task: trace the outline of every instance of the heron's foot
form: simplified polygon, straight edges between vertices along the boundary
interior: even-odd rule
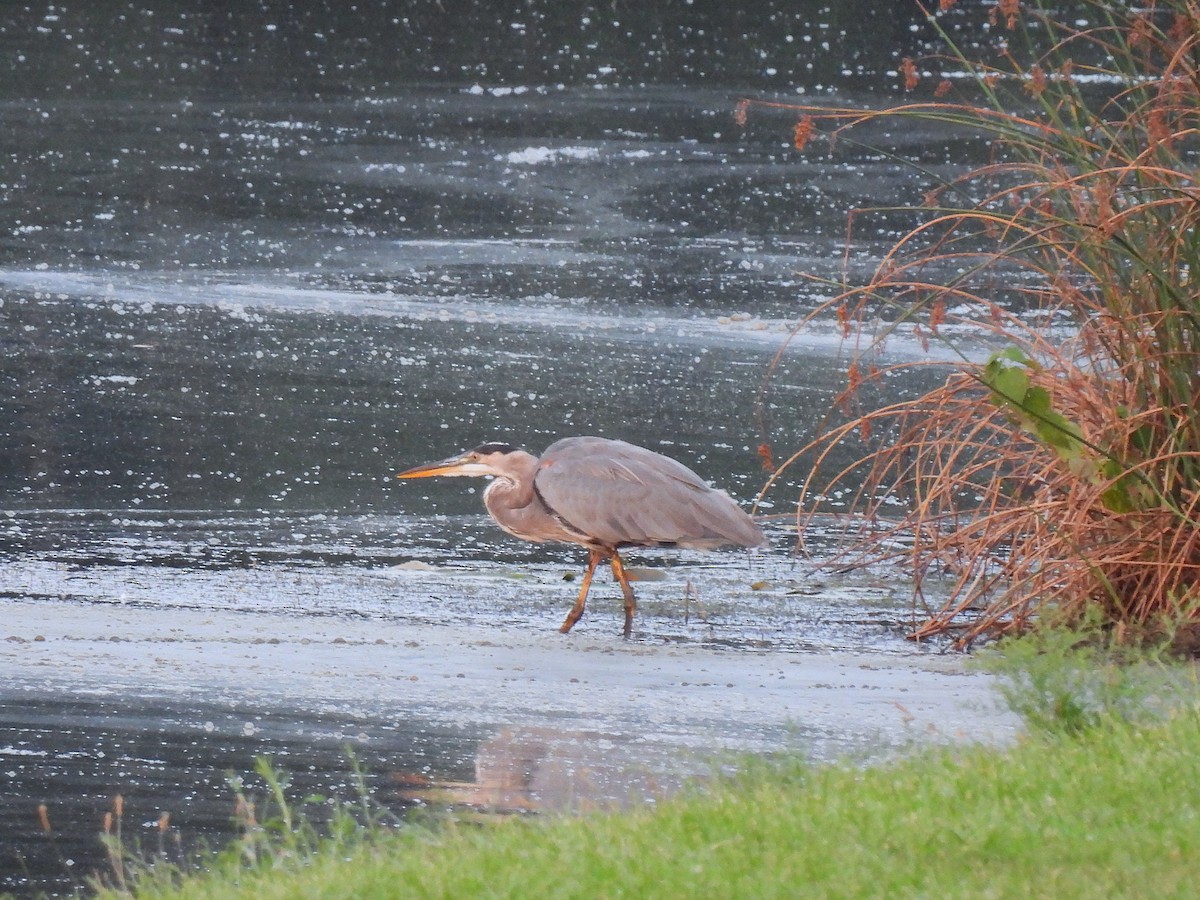
[[[559,630],[563,634],[569,633],[572,628],[582,616],[583,612],[582,608],[573,608],[568,614]]]
[[[629,581],[629,577],[618,554],[614,551],[610,559],[611,566],[614,578],[620,585],[623,596],[623,607],[625,615],[623,637],[627,639],[631,637],[633,619],[636,611],[636,599]]]

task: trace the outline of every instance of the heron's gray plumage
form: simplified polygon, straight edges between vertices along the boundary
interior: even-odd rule
[[[729,545],[752,547],[766,543],[762,531],[727,494],[711,487],[689,468],[666,456],[626,442],[595,437],[571,437],[554,442],[540,457],[502,443],[487,443],[458,456],[403,472],[397,477],[416,478],[437,475],[494,476],[484,495],[485,508],[502,529],[516,537],[535,542],[554,541],[582,544],[590,554],[579,597],[561,630],[567,632],[582,614],[593,571],[600,560],[608,558],[625,597],[625,635],[630,633],[635,602],[618,550],[631,546],[673,546],[708,548]]]
[[[689,468],[666,456],[626,442],[592,437],[570,437],[552,444],[539,459],[534,482],[536,490],[550,510],[588,536],[597,547],[613,549],[628,546],[674,545],[697,548],[712,548],[724,545],[757,546],[765,542],[761,530],[724,492],[713,489]]]

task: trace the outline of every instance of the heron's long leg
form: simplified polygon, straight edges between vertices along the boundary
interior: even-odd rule
[[[624,604],[625,618],[623,636],[628,638],[631,634],[633,620],[636,609],[636,600],[626,572],[618,553],[614,550],[610,562],[613,574],[620,585],[624,596]]]
[[[595,569],[603,557],[598,551],[588,549],[588,563],[583,578],[581,589],[576,602],[568,614],[560,629],[560,633],[568,633],[576,622],[580,619],[584,611],[586,600]]]

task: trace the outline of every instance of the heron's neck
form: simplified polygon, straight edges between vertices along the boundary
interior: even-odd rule
[[[505,505],[511,507],[524,507],[534,500],[534,479],[537,470],[538,458],[524,451],[516,451],[505,456],[505,473],[497,476],[484,492],[485,505],[492,508],[489,498],[494,502],[503,499]]]

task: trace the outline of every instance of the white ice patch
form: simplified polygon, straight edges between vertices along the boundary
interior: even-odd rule
[[[103,383],[110,383],[128,385],[136,385],[140,379],[135,376],[113,375],[107,375],[105,376],[90,376],[86,379],[97,386]]]
[[[595,159],[599,157],[599,149],[592,147],[572,147],[552,148],[543,146],[541,147],[530,147],[523,150],[510,152],[505,156],[496,158],[506,161],[512,165],[535,165],[554,162],[560,159],[574,159],[578,160]]]
[[[466,90],[466,93],[476,96],[480,96],[486,94],[496,97],[519,96],[529,92],[530,88],[526,86],[515,86],[511,87],[503,86],[497,86],[485,88],[477,83]],[[539,93],[545,92],[539,89]]]

